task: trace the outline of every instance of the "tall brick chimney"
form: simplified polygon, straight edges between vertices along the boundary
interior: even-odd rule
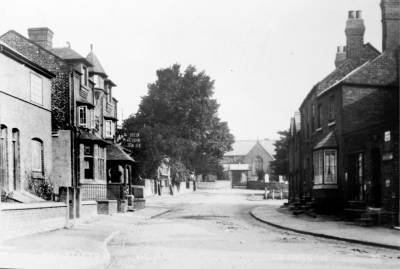
[[[39,28],[29,28],[28,31],[28,35],[29,39],[33,41],[43,47],[47,49],[51,49],[52,47],[53,33],[49,28],[45,27],[41,27]]]
[[[345,31],[347,39],[346,50],[347,54],[347,58],[357,58],[360,54],[361,51],[364,44],[364,36],[365,30],[364,21],[362,18],[362,11],[349,11],[348,15],[348,19],[346,23],[346,27]]]
[[[382,14],[383,42],[383,51],[390,50],[396,50],[400,44],[400,0],[382,0],[381,3]]]
[[[338,67],[346,60],[346,51],[345,46],[338,46],[337,49],[336,57],[335,62],[335,66]]]

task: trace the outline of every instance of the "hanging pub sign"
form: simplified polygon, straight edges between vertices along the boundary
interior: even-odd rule
[[[136,150],[142,148],[142,143],[140,133],[136,131],[131,131],[133,132],[127,131],[122,131],[121,134],[121,141],[124,146],[125,147],[132,150]]]

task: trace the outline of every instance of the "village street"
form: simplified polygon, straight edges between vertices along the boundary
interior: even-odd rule
[[[121,231],[108,245],[111,259],[108,269],[123,268],[400,268],[399,251],[376,248],[302,235],[271,227],[254,219],[249,215],[249,211],[256,206],[268,204],[275,205],[282,201],[264,201],[251,198],[255,191],[241,190],[223,190],[216,191],[201,192],[171,197],[155,197],[148,200],[148,207],[163,208],[172,210],[164,214],[152,218],[139,220],[134,224],[129,222],[129,218],[122,217],[117,225]]]

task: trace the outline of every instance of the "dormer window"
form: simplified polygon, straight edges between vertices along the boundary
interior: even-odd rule
[[[82,66],[82,83],[84,86],[88,86],[88,68],[86,66]]]

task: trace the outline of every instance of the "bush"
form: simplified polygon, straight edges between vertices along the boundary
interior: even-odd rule
[[[43,199],[48,201],[52,200],[54,192],[54,187],[52,183],[50,181],[41,179],[34,179],[30,178],[28,182],[28,190],[33,194]]]

